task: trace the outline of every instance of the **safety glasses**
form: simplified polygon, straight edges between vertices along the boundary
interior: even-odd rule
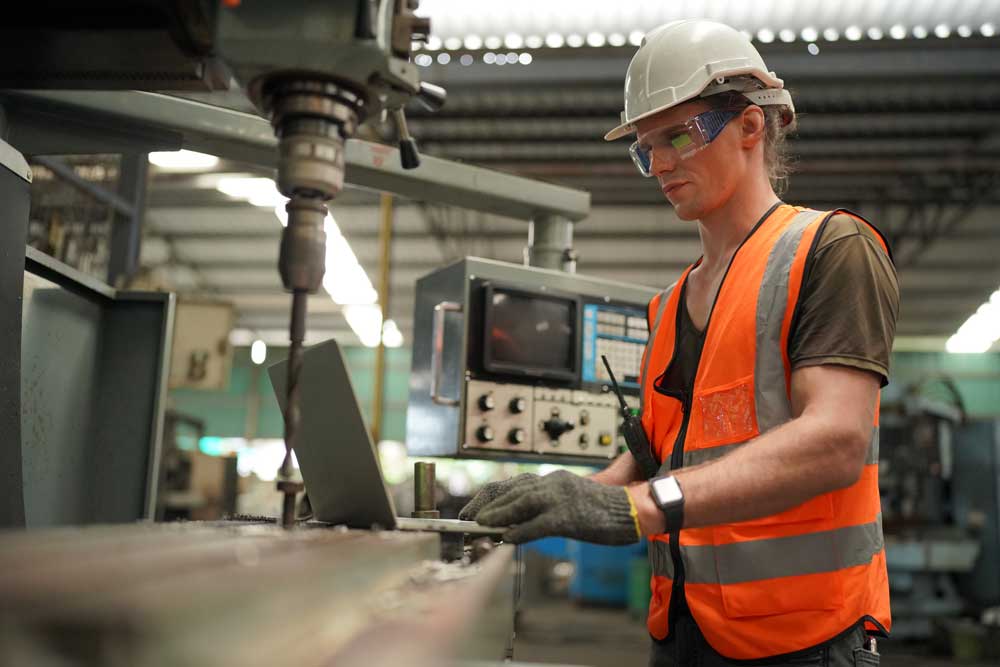
[[[652,164],[653,152],[671,150],[681,159],[688,158],[705,148],[720,134],[728,122],[740,114],[745,107],[735,108],[714,109],[698,115],[681,124],[658,129],[644,137],[642,141],[636,141],[629,148],[630,155],[640,173],[645,177],[653,177]]]

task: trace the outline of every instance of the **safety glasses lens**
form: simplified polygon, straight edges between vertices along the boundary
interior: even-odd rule
[[[638,170],[643,176],[648,177],[652,176],[651,167],[651,153],[639,146],[637,141],[630,146],[629,152]]]

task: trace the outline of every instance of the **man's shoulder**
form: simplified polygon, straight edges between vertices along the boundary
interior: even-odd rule
[[[870,247],[881,252],[883,240],[872,224],[858,216],[842,211],[836,211],[826,222],[822,227],[816,245],[817,252],[853,239],[853,243],[859,243]]]

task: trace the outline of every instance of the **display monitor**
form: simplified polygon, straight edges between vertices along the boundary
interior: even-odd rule
[[[575,380],[578,374],[579,304],[576,297],[555,295],[493,285],[487,285],[485,289],[484,344],[484,367],[488,372],[533,376],[551,379]]]

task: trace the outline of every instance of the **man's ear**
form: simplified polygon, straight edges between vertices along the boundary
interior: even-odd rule
[[[744,110],[740,118],[740,127],[743,147],[748,149],[753,147],[765,139],[766,121],[763,111],[759,106],[751,105]]]

